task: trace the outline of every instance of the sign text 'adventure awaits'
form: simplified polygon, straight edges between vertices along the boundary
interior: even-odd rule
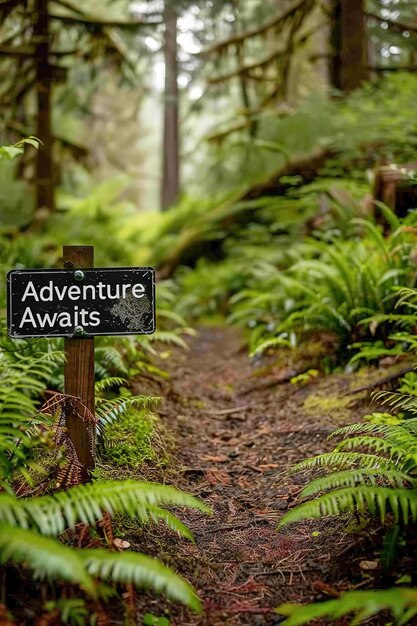
[[[155,328],[155,274],[153,268],[122,268],[102,269],[96,268],[79,270],[15,270],[8,273],[8,328],[10,337],[83,336],[131,334],[151,334]]]

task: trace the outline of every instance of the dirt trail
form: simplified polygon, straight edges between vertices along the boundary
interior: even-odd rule
[[[298,477],[289,478],[285,473],[294,462],[327,450],[327,434],[342,422],[338,410],[319,415],[304,409],[307,397],[322,393],[328,398],[343,398],[353,379],[346,376],[320,378],[303,386],[286,383],[261,391],[254,389],[266,380],[256,375],[256,368],[250,361],[239,334],[232,329],[205,328],[191,341],[189,353],[179,352],[170,363],[171,382],[161,416],[166,427],[175,439],[175,466],[162,479],[199,496],[215,510],[211,517],[191,512],[180,515],[195,534],[196,545],[176,540],[167,548],[166,535],[155,535],[150,549],[184,575],[197,589],[206,609],[203,617],[196,617],[177,609],[171,618],[176,626],[248,626],[280,624],[280,619],[272,611],[282,601],[304,601],[323,596],[322,592],[332,580],[338,580],[337,589],[344,588],[344,575],[335,564],[337,555],[345,553],[356,540],[331,524],[311,523],[290,527],[278,533],[276,527],[278,519],[294,501],[304,481]],[[358,419],[363,411],[354,407],[347,421]],[[275,371],[274,376],[286,376],[287,370]]]

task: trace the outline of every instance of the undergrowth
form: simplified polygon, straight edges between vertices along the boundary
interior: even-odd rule
[[[156,463],[163,463],[165,459],[163,455],[163,444],[156,449],[156,440],[158,426],[156,422],[157,418],[145,411],[139,411],[131,409],[118,419],[105,434],[105,451],[104,460],[118,467],[126,467],[130,470],[134,469],[146,461],[153,461]]]
[[[157,409],[159,398],[133,395],[130,380],[139,375],[161,384],[168,376],[153,358],[161,351],[169,353],[172,345],[183,349],[190,324],[215,316],[244,329],[250,355],[256,359],[283,348],[288,351],[330,336],[335,353],[314,364],[314,370],[348,366],[352,371],[362,363],[378,364],[384,357],[397,361],[412,357],[416,347],[417,218],[413,208],[401,218],[386,206],[372,201],[373,168],[386,161],[399,165],[416,158],[415,77],[393,76],[376,87],[367,86],[346,98],[310,97],[298,109],[260,117],[257,138],[233,135],[216,149],[216,159],[224,151],[220,170],[210,163],[198,185],[208,191],[203,199],[185,195],[177,207],[163,214],[138,213],[132,203],[123,199],[124,179],[108,180],[92,188],[82,199],[61,189],[57,199],[58,209],[34,238],[25,233],[27,215],[8,215],[0,230],[0,273],[15,267],[61,267],[61,246],[71,241],[95,245],[98,266],[153,265],[159,270],[158,331],[154,337],[99,340],[96,351],[97,415],[88,427],[97,430],[99,455],[119,469],[161,459],[153,441],[159,429],[152,415]],[[35,576],[51,577],[72,585],[68,595],[87,624],[86,608],[99,617],[108,598],[116,595],[121,584],[134,606],[133,586],[153,588],[198,610],[200,605],[191,587],[173,572],[145,555],[114,551],[112,516],[129,516],[142,525],[159,521],[186,538],[192,538],[188,529],[166,506],[183,505],[207,511],[197,499],[162,485],[97,480],[79,487],[80,468],[65,431],[65,414],[73,408],[62,394],[62,340],[10,341],[4,337],[0,354],[0,463],[3,473],[0,509],[2,532],[0,559],[30,569]],[[376,517],[381,524],[405,537],[409,526],[417,521],[416,378],[410,373],[397,394],[380,396],[378,401],[392,405],[398,415],[374,414],[366,422],[340,430],[334,435],[341,438],[333,451],[303,462],[297,470],[315,469],[321,473],[301,492],[302,503],[284,516],[281,524],[349,512],[361,518]],[[382,596],[377,592],[353,592],[319,607],[281,608],[291,626],[325,614],[333,620],[356,609],[359,621],[383,609],[391,609],[399,625],[417,614],[415,590],[397,588]],[[318,150],[325,155],[320,166],[293,174],[284,169]],[[13,207],[24,204],[25,189],[14,186]],[[70,609],[57,601],[47,609],[61,616]],[[3,149],[2,158],[16,156],[22,145]],[[310,367],[298,375],[298,382],[308,382]],[[5,294],[0,295],[3,335]],[[409,184],[415,183],[415,173],[409,172]],[[327,399],[329,411],[337,408]]]
[[[192,541],[192,533],[167,507],[190,507],[209,513],[208,508],[191,495],[165,485],[127,480],[114,481],[95,479],[87,485],[79,484],[85,473],[67,432],[66,421],[69,414],[83,420],[91,442],[97,435],[97,448],[101,455],[109,455],[115,465],[123,464],[136,465],[155,458],[157,451],[151,446],[157,424],[151,414],[158,406],[161,398],[132,395],[129,379],[138,374],[158,379],[166,374],[151,363],[160,346],[186,346],[182,336],[187,331],[184,321],[176,314],[162,307],[160,329],[156,337],[142,339],[102,340],[96,350],[96,415],[81,408],[78,399],[63,394],[63,341],[59,339],[24,340],[12,341],[6,337],[4,288],[0,295],[0,465],[2,472],[0,487],[0,562],[2,568],[2,584],[8,585],[10,577],[32,575],[34,580],[46,581],[40,589],[44,601],[51,589],[47,583],[54,581],[54,598],[44,606],[37,601],[38,619],[56,623],[96,624],[108,620],[107,609],[109,600],[125,607],[127,616],[136,610],[136,589],[151,589],[198,612],[201,604],[192,586],[179,575],[155,559],[119,546],[114,535],[113,520],[128,518],[142,526],[161,522],[178,535]],[[22,249],[6,236],[1,251],[1,273],[24,259],[29,267],[48,262],[48,256],[36,256],[32,247],[27,247],[23,256],[17,254]],[[3,147],[0,156],[8,158],[20,153],[21,145]],[[32,593],[38,594],[39,586],[36,582]],[[9,608],[14,610],[12,593]]]

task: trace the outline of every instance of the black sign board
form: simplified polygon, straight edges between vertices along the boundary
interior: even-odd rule
[[[8,273],[8,333],[13,338],[28,337],[82,337],[106,335],[150,334],[155,331],[155,272],[153,268],[128,268],[65,270],[14,270]]]

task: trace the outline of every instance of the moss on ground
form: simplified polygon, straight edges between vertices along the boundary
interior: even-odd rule
[[[135,468],[147,461],[162,463],[167,461],[167,452],[161,444],[160,425],[158,418],[154,415],[144,410],[136,410],[132,408],[115,422],[107,429],[106,438],[105,460],[118,467],[124,467]]]
[[[339,394],[331,394],[321,391],[321,392],[309,395],[305,400],[303,408],[307,415],[320,417],[325,415],[329,415],[337,421],[343,421],[351,417],[351,413],[349,406],[352,402],[352,397],[347,396],[343,396]]]

